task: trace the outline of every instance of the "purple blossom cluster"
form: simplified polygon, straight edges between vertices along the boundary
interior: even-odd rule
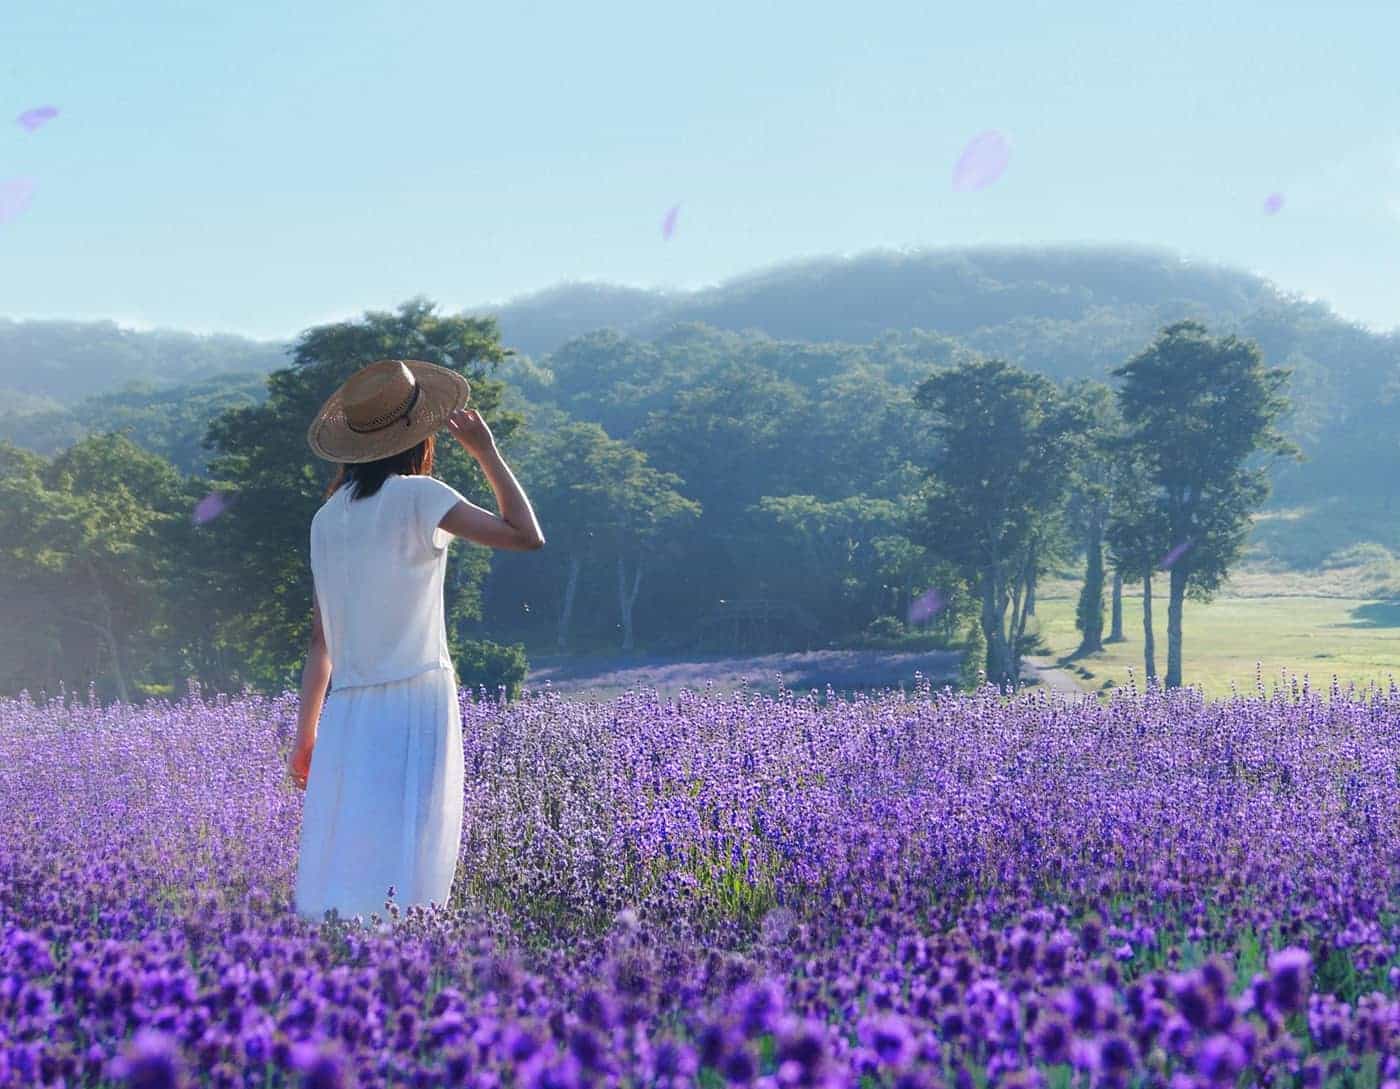
[[[609,702],[567,702],[547,692],[508,704],[463,691],[467,826],[451,904],[400,909],[389,889],[382,916],[302,922],[290,904],[302,797],[283,778],[296,697],[200,696],[133,707],[62,698],[0,703],[0,1086],[476,1086],[506,1089],[858,1086],[862,1089],[1214,1089],[1242,1085],[1400,1089],[1400,925],[1395,906],[1400,869],[1400,692],[1286,692],[1208,703],[1191,691],[1118,693],[1109,702],[932,690],[835,699],[631,691]]]

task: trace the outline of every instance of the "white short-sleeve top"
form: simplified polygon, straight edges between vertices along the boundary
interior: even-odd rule
[[[310,538],[314,589],[332,667],[332,690],[398,681],[437,668],[453,668],[446,636],[444,594],[447,547],[454,536],[437,526],[445,514],[464,497],[449,485],[431,476],[390,474],[374,496],[351,500],[352,484],[342,485],[318,510],[311,521]]]

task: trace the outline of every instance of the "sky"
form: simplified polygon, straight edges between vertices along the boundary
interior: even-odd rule
[[[0,183],[32,182],[29,204],[0,221],[0,317],[110,318],[126,325],[279,337],[425,294],[449,311],[480,307],[566,281],[604,281],[673,290],[700,287],[797,258],[891,248],[1103,242],[1150,245],[1256,272],[1376,330],[1400,326],[1400,81],[1393,77],[1400,5],[1239,0],[837,4],[715,0],[705,3],[465,3],[460,0],[243,0],[239,4],[176,0],[4,0],[0,33]],[[981,190],[955,190],[952,170],[969,139],[989,129],[1004,133],[1011,150],[1005,173]],[[12,119],[46,104],[60,114],[31,132]],[[677,205],[673,234],[663,236],[663,218]],[[1276,215],[1264,211],[1271,193],[1284,196]]]

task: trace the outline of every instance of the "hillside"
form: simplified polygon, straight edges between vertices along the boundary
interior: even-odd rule
[[[506,344],[538,360],[576,337],[605,327],[647,341],[678,323],[702,323],[721,330],[759,332],[775,339],[863,344],[891,331],[926,330],[953,337],[981,353],[1001,355],[1057,377],[1102,376],[1171,319],[1190,317],[1258,338],[1272,362],[1300,353],[1323,370],[1393,369],[1400,358],[1400,339],[1378,336],[1341,321],[1324,304],[1304,302],[1258,276],[1225,267],[1187,261],[1167,251],[1140,247],[969,248],[914,252],[877,251],[856,256],[793,262],[735,278],[710,289],[670,294],[609,284],[564,284],[472,312],[497,316]],[[36,411],[137,382],[169,384],[235,372],[264,373],[284,363],[286,346],[229,335],[202,336],[169,330],[133,331],[109,322],[17,321],[0,318],[0,387],[10,411]],[[1329,340],[1346,358],[1318,347],[1319,338]]]
[[[1186,260],[1166,251],[1120,247],[1040,247],[875,253],[792,263],[731,280],[711,289],[670,295],[598,285],[565,285],[495,308],[506,342],[540,359],[601,325],[617,330],[628,344],[662,338],[679,325],[701,324],[722,331],[758,334],[779,340],[860,344],[921,329],[982,355],[999,356],[1062,380],[1085,377],[1107,380],[1111,370],[1144,347],[1165,323],[1186,317],[1201,319],[1217,333],[1233,332],[1257,340],[1270,364],[1291,368],[1294,411],[1286,426],[1309,458],[1307,465],[1284,465],[1277,476],[1278,498],[1298,502],[1321,494],[1386,495],[1400,466],[1400,446],[1392,439],[1395,392],[1400,388],[1400,334],[1376,334],[1342,320],[1324,304],[1303,300],[1248,272]]]
[[[111,321],[93,322],[37,320],[16,321],[0,317],[0,395],[9,411],[38,411],[75,403],[88,396],[121,389],[133,382],[155,386],[197,381],[223,374],[263,374],[284,364],[286,346],[227,334],[203,335],[164,329],[141,331],[123,328]]]
[[[1321,496],[1385,497],[1400,466],[1400,445],[1392,438],[1395,392],[1400,386],[1400,336],[1374,334],[1339,319],[1327,306],[1293,297],[1259,276],[1150,249],[1082,246],[893,252],[795,262],[741,276],[709,289],[671,294],[606,284],[564,284],[476,312],[496,315],[506,343],[522,354],[501,371],[513,387],[513,399],[554,405],[622,435],[642,421],[636,411],[669,403],[705,353],[777,368],[780,375],[856,373],[862,363],[898,356],[880,372],[887,382],[904,389],[931,365],[970,352],[1003,357],[1061,380],[1100,378],[1147,344],[1161,325],[1184,316],[1202,319],[1216,332],[1232,331],[1258,340],[1269,363],[1291,367],[1294,411],[1286,426],[1310,459],[1306,465],[1284,465],[1277,477],[1278,502],[1310,502]],[[235,337],[124,330],[113,323],[0,321],[0,436],[50,453],[81,433],[77,402],[138,385],[152,390],[268,371],[285,363],[285,346]],[[627,428],[589,402],[603,373],[617,385],[616,407],[630,413]],[[187,434],[179,440],[187,463],[196,459]],[[724,342],[724,335],[742,337],[744,350]],[[798,343],[813,345],[802,360]]]
[[[700,322],[728,331],[755,330],[778,339],[864,343],[888,331],[923,329],[958,337],[987,352],[1024,351],[1026,323],[1051,323],[1058,328],[1085,326],[1120,342],[1172,319],[1191,316],[1219,324],[1241,323],[1254,316],[1285,311],[1293,320],[1344,326],[1324,305],[1303,303],[1258,276],[1225,267],[1187,261],[1167,251],[1132,247],[1064,247],[974,248],[912,252],[876,251],[849,258],[827,258],[786,264],[738,277],[710,289],[671,294],[600,284],[561,285],[477,312],[496,314],[507,342],[534,357],[548,354],[573,337],[605,326],[647,340],[674,322]],[[1093,354],[1107,358],[1111,350],[1106,346]]]

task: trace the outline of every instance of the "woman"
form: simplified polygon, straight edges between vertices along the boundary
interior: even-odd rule
[[[342,466],[311,523],[311,562],[314,585],[311,644],[303,674],[297,732],[288,767],[294,784],[306,791],[295,891],[296,910],[306,918],[319,919],[333,907],[345,918],[383,910],[391,887],[400,906],[447,902],[455,873],[463,812],[463,751],[457,680],[447,643],[443,599],[447,544],[456,536],[494,548],[532,551],[546,543],[528,500],[497,448],[490,430],[475,411],[464,410],[470,391],[467,380],[452,370],[415,360],[380,360],[356,372],[324,404],[307,433],[313,452]],[[432,475],[435,431],[444,426],[481,465],[502,512],[499,517],[471,502]]]

